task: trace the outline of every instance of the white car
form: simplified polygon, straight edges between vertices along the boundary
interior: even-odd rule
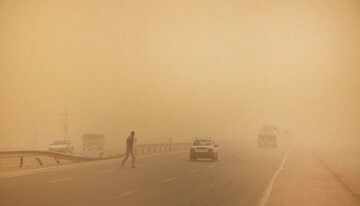
[[[73,154],[74,148],[70,141],[68,140],[57,140],[50,144],[49,147],[49,151],[65,153],[69,153]]]
[[[218,145],[210,138],[208,139],[195,139],[190,149],[190,160],[193,161],[197,160],[197,158],[209,158],[213,161],[217,161],[219,156],[218,153]]]

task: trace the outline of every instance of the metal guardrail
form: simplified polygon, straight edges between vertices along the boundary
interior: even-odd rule
[[[43,163],[39,157],[44,156],[53,158],[59,164],[61,163],[60,160],[67,160],[75,162],[86,162],[104,160],[119,158],[124,156],[124,154],[118,155],[113,156],[103,157],[103,153],[100,153],[99,157],[91,157],[71,155],[62,153],[48,151],[28,150],[23,150],[19,151],[0,151],[0,158],[19,158],[20,162],[20,168],[22,168],[24,164],[24,158],[32,157],[38,162],[40,166],[43,166]],[[166,152],[181,151],[189,148],[191,144],[189,143],[173,143],[169,144],[144,144],[138,145],[134,148],[136,154],[142,154],[142,155]]]
[[[169,152],[185,150],[190,148],[191,144],[192,143],[171,143],[167,144],[147,144],[137,145],[135,149],[136,154],[149,154],[156,153]]]
[[[55,162],[59,164],[62,162],[59,160],[67,160],[75,162],[85,162],[101,160],[117,158],[118,158],[124,155],[120,155],[109,157],[90,157],[80,156],[70,155],[62,153],[47,151],[27,150],[23,150],[21,151],[0,151],[0,159],[3,158],[19,158],[20,162],[20,168],[24,167],[23,166],[25,157],[32,157],[38,162],[40,166],[43,166],[43,162],[42,162],[40,157],[43,156],[54,158]]]

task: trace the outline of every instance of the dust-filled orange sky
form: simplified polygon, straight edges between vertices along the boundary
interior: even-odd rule
[[[138,0],[116,1],[59,0],[51,1],[29,0],[0,0],[0,148],[32,147],[36,136],[36,147],[44,147],[52,141],[64,137],[64,113],[68,110],[68,137],[79,146],[82,133],[104,133],[110,142],[118,143],[126,138],[130,130],[136,130],[140,142],[165,142],[170,136],[176,141],[187,141],[196,136],[212,136],[222,139],[237,137],[250,137],[264,124],[274,124],[284,129],[317,131],[338,134],[345,132],[358,135],[360,123],[360,1],[310,0],[289,1],[285,0],[236,1],[212,0],[171,1],[167,0],[142,1]]]

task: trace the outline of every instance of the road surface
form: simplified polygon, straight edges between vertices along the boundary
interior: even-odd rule
[[[337,205],[345,206],[360,205],[359,199],[345,188],[317,158],[308,152],[305,157],[296,149],[291,149],[287,146],[281,146],[277,149],[259,149],[251,144],[231,144],[219,146],[220,158],[218,162],[205,161],[190,162],[187,152],[168,153],[139,157],[137,161],[137,169],[131,169],[129,160],[127,167],[121,168],[120,160],[112,160],[95,163],[91,163],[23,172],[0,174],[0,206],[7,206],[46,205],[59,206],[83,205],[90,206],[108,205],[145,206],[170,205],[174,206],[181,205],[208,205],[213,206],[226,205],[267,205],[271,206],[286,205]]]

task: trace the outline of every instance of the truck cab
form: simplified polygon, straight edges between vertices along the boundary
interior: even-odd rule
[[[276,148],[279,135],[280,132],[279,131],[276,126],[272,125],[264,125],[260,130],[258,136],[258,147],[261,148]]]

